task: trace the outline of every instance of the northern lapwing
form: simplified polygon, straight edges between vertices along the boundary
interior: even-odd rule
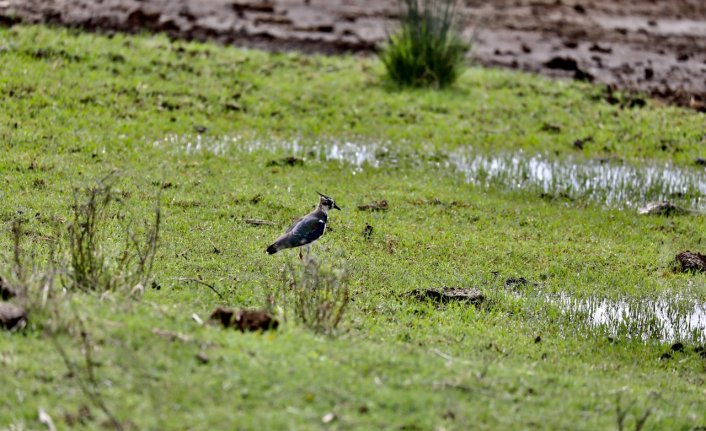
[[[333,199],[322,194],[318,193],[320,197],[317,208],[305,216],[299,219],[291,225],[283,235],[282,235],[272,244],[266,250],[269,255],[285,249],[306,246],[307,248],[307,256],[309,255],[311,244],[318,239],[324,234],[327,225],[328,217],[328,211],[334,209],[341,210],[336,204]],[[300,259],[304,259],[301,248],[299,252]]]

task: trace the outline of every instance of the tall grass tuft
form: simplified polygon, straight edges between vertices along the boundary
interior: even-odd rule
[[[120,288],[130,288],[141,292],[151,279],[153,263],[157,250],[161,219],[159,204],[155,206],[152,222],[145,221],[144,230],[141,235],[135,232],[133,221],[124,221],[124,203],[113,188],[114,179],[110,176],[98,181],[95,185],[75,192],[71,218],[68,228],[70,262],[68,270],[69,287],[84,291],[110,291]],[[122,246],[116,248],[109,243],[110,237],[116,238],[115,234],[111,234],[112,220],[117,219],[123,231],[118,237],[122,242]]]
[[[142,292],[151,281],[161,223],[159,195],[151,217],[145,217],[144,223],[137,223],[134,217],[126,217],[127,205],[122,195],[113,188],[114,176],[108,176],[89,187],[76,189],[70,211],[69,221],[65,227],[55,225],[55,235],[49,238],[47,254],[36,255],[36,249],[29,253],[25,249],[25,219],[15,218],[11,225],[12,254],[9,259],[0,252],[0,299],[11,300],[35,316],[45,314],[59,290],[55,286],[65,287],[65,291],[103,292],[119,290],[133,294]]]
[[[464,62],[464,55],[471,45],[460,36],[458,18],[458,0],[400,0],[400,27],[395,33],[388,35],[388,41],[379,56],[385,65],[388,77],[397,84],[403,86],[443,88],[454,83],[462,71]]]
[[[351,298],[348,283],[348,276],[344,267],[325,267],[312,258],[305,261],[303,266],[289,264],[282,270],[282,288],[275,295],[270,295],[268,299],[273,306],[278,302],[285,307],[284,313],[293,312],[295,319],[306,327],[318,333],[332,334],[340,324]]]

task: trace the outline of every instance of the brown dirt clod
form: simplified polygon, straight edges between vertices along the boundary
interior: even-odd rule
[[[479,289],[473,288],[442,287],[437,289],[415,289],[407,294],[421,301],[429,300],[440,303],[445,303],[453,301],[465,302],[478,305],[484,302],[485,298],[484,294]]]
[[[366,223],[366,225],[363,230],[362,234],[365,240],[370,240],[372,236],[374,229],[370,224]]]
[[[266,165],[266,167],[278,167],[291,166],[289,167],[298,166],[303,166],[305,161],[301,158],[293,156],[289,156],[278,159],[269,161]]]
[[[199,363],[204,364],[206,364],[210,362],[210,358],[202,351],[198,353],[197,353],[195,357]]]
[[[26,325],[28,317],[25,309],[19,306],[4,302],[0,302],[0,328],[10,330],[20,329]]]
[[[676,255],[676,260],[680,265],[682,272],[706,272],[706,255],[696,252],[684,251]]]
[[[222,307],[217,307],[211,314],[209,318],[212,321],[218,321],[226,328],[231,327],[234,313],[233,309],[229,309]]]
[[[253,310],[241,309],[236,312],[235,320],[235,324],[241,332],[248,331],[268,330],[270,329],[275,330],[278,328],[279,322],[271,317],[267,311],[261,310]]]
[[[218,307],[211,314],[210,319],[221,323],[226,328],[232,327],[241,331],[276,330],[280,323],[270,315],[267,311],[263,310],[242,309],[234,310],[223,307]]]
[[[379,201],[375,201],[371,203],[367,204],[360,205],[358,206],[358,210],[365,211],[384,211],[388,210],[389,206],[387,201],[385,200],[381,200]]]

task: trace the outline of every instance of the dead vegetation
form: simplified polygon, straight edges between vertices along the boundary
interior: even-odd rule
[[[387,211],[389,207],[387,200],[379,200],[381,201],[376,201],[366,204],[362,204],[358,206],[358,210],[363,211]]]
[[[275,224],[274,222],[265,220],[255,219],[246,219],[243,221],[247,224],[259,226],[262,225],[274,226]]]
[[[143,231],[139,233],[134,230],[132,220],[126,221],[124,200],[119,199],[114,187],[114,176],[107,176],[94,185],[74,192],[74,203],[71,209],[71,220],[67,229],[70,258],[69,270],[66,274],[71,288],[83,291],[113,291],[119,288],[126,288],[142,292],[150,280],[157,249],[161,220],[160,205],[155,205],[152,223],[145,222]],[[109,241],[114,235],[111,230],[114,221],[118,221],[122,245],[116,249]]]
[[[618,431],[624,431],[626,428],[626,420],[637,402],[636,398],[624,406],[622,402],[621,392],[616,393],[615,407],[617,427]],[[646,408],[639,417],[634,414],[634,431],[641,431],[644,427],[645,423],[652,413],[652,408]]]
[[[271,310],[281,306],[285,319],[290,312],[295,319],[306,327],[318,333],[332,334],[340,325],[351,298],[348,282],[348,275],[345,269],[340,266],[326,267],[314,259],[307,259],[301,267],[290,262],[282,269],[282,289],[268,292],[268,300]]]
[[[71,377],[76,383],[89,402],[104,413],[107,418],[106,422],[103,424],[104,428],[111,428],[117,431],[121,431],[125,428],[109,407],[101,390],[97,368],[98,361],[94,359],[95,344],[82,318],[76,315],[70,322],[71,328],[61,327],[61,324],[46,331],[49,339],[62,359]],[[79,348],[68,350],[69,344],[61,341],[57,335],[67,329],[70,334],[75,332],[80,343]]]

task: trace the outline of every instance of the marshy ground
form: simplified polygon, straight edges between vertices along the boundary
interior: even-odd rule
[[[450,90],[398,90],[384,82],[376,59],[273,53],[170,40],[163,36],[106,36],[35,26],[0,28],[0,161],[4,268],[12,268],[11,226],[18,217],[24,220],[23,246],[41,262],[58,243],[72,211],[73,191],[113,172],[130,220],[148,219],[157,196],[161,203],[163,222],[154,271],[155,281],[138,297],[120,289],[104,294],[59,291],[56,297],[69,330],[47,333],[42,314],[31,315],[24,330],[0,332],[0,426],[12,429],[40,428],[48,415],[58,427],[146,429],[315,429],[598,429],[633,428],[644,419],[644,429],[695,429],[706,426],[704,274],[680,272],[674,257],[683,250],[704,251],[704,228],[704,115],[681,107],[606,102],[605,89],[587,83],[556,81],[515,72],[470,68]],[[315,205],[318,191],[334,197],[343,210],[332,215],[329,230],[312,251],[320,264],[345,268],[351,301],[334,333],[322,336],[291,319],[281,319],[276,331],[242,332],[203,323],[215,308],[258,308],[267,306],[270,293],[286,288],[281,268],[300,264],[295,252],[266,256],[264,249],[289,223]],[[670,216],[640,216],[638,207],[667,198],[688,211]],[[106,229],[116,232],[122,219],[116,216]]]

